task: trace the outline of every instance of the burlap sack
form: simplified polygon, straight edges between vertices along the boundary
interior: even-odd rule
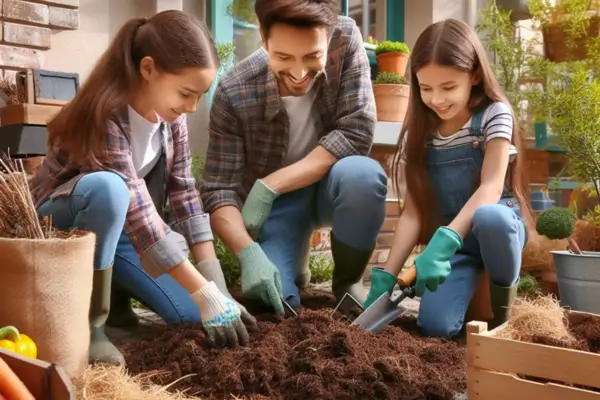
[[[0,326],[12,325],[28,335],[35,341],[38,347],[38,359],[59,364],[71,378],[78,376],[87,365],[90,339],[89,316],[93,277],[93,265],[95,245],[95,234],[85,232],[77,232],[64,239],[55,238],[42,240],[0,238]]]

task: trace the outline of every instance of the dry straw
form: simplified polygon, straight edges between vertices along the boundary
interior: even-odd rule
[[[533,296],[525,298],[517,298],[513,304],[511,311],[511,315],[506,325],[498,333],[498,337],[522,341],[531,342],[534,337],[539,336],[547,337],[570,343],[576,339],[568,331],[568,320],[564,310],[553,296]]]
[[[176,393],[170,392],[168,390],[170,386],[187,377],[183,377],[167,386],[159,386],[151,383],[152,374],[146,374],[134,376],[129,375],[123,367],[97,365],[88,367],[81,376],[74,380],[74,384],[76,388],[76,398],[82,400],[187,400],[192,398],[180,392]]]
[[[27,176],[23,167],[22,161],[18,159],[14,160],[0,158],[0,237],[9,238],[44,239],[53,234],[53,231],[50,219],[44,218],[41,222],[38,217],[30,192]]]

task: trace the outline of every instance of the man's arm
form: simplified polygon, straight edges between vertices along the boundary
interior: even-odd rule
[[[245,162],[244,143],[243,138],[237,133],[238,121],[230,100],[220,84],[218,84],[214,95],[210,113],[209,140],[203,178],[200,188],[201,196],[205,209],[210,215],[211,226],[215,234],[223,240],[224,244],[236,254],[253,241],[247,231],[240,212],[240,194],[242,190],[242,179]]]
[[[376,122],[376,112],[375,103],[371,80],[371,72],[368,58],[359,29],[355,24],[347,53],[344,61],[339,92],[337,102],[336,128],[320,140],[319,146],[301,160],[277,171],[262,179],[265,184],[279,194],[285,193],[306,187],[319,181],[327,174],[335,162],[342,158],[353,155],[368,155],[372,144]]]

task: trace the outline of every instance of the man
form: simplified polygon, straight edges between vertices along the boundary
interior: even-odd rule
[[[230,73],[224,76],[216,88],[211,109],[208,150],[201,196],[206,210],[210,213],[213,231],[240,259],[242,291],[250,297],[262,299],[280,314],[284,313],[281,297],[293,307],[300,307],[299,286],[309,283],[310,273],[301,266],[309,251],[311,233],[315,227],[332,224],[331,246],[334,265],[332,289],[338,300],[347,292],[363,303],[366,297],[361,279],[375,246],[376,239],[384,220],[388,178],[379,163],[367,157],[372,144],[376,115],[368,59],[359,30],[352,19],[337,16],[334,0],[256,0],[255,9],[264,46],[238,64]]]

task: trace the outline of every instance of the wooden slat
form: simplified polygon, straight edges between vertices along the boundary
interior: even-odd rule
[[[579,389],[558,384],[546,383],[540,383],[521,379],[513,375],[499,372],[480,370],[472,368],[468,370],[469,381],[474,384],[470,389],[468,395],[469,400],[543,400],[600,400],[600,393]],[[557,359],[553,361],[560,367],[561,366]],[[597,374],[597,371],[589,371]]]

